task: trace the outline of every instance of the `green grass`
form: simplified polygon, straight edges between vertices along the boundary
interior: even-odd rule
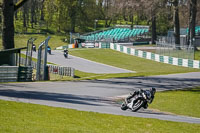
[[[183,133],[194,132],[196,133],[200,131],[200,125],[198,124],[181,123],[175,122],[165,121],[154,119],[149,119],[132,117],[120,116],[104,114],[90,112],[86,112],[69,109],[51,107],[40,105],[31,104],[15,102],[6,101],[0,100],[0,131],[2,132],[11,133],[15,132],[16,133],[33,133],[38,132],[47,133],[51,132],[60,133],[116,133],[174,133]]]
[[[200,50],[196,51],[195,52],[195,60],[200,60]]]
[[[34,34],[16,34],[15,37],[15,48],[24,47],[28,46],[27,45],[27,43],[28,39],[32,37],[32,38],[36,38],[36,41],[35,39],[34,43],[36,46],[37,49],[38,47],[41,43],[42,42],[49,36],[52,38],[49,41],[49,45],[52,49],[56,49],[55,48],[60,46],[67,45],[66,41],[65,43],[64,40],[66,37],[67,36],[59,35],[61,36],[57,35],[50,35]],[[2,44],[2,40],[0,36],[0,49],[4,48],[3,47]]]
[[[160,92],[156,93],[155,98],[153,102],[150,106],[150,108],[158,109],[158,110],[162,111],[169,112],[181,115],[185,115],[189,116],[198,117],[200,118],[200,109],[199,105],[200,97],[200,87],[196,87],[198,88],[186,89],[182,90],[170,91]]]
[[[89,49],[73,50],[73,48],[70,52],[70,54],[84,58],[94,61],[110,65],[126,69],[134,71],[138,72],[137,73],[119,74],[116,75],[121,76],[143,76],[156,75],[165,74],[180,73],[191,72],[200,71],[199,69],[194,69],[190,68],[182,67],[166,64],[153,61],[144,59],[143,58],[139,58],[135,56],[129,55],[116,51],[108,49]],[[110,74],[110,76],[115,76],[115,74]]]
[[[74,73],[79,77],[85,79],[102,79],[109,78],[122,77],[141,76],[145,76],[156,75],[167,74],[178,73],[193,72],[200,71],[199,69],[195,69],[183,67],[180,67],[172,65],[157,62],[140,58],[130,55],[125,54],[123,53],[108,49],[70,49],[70,54],[84,58],[98,62],[126,69],[138,72],[136,73],[130,73],[110,74],[91,74],[93,73],[87,74],[82,74],[85,72],[79,73],[80,72]],[[88,76],[83,76],[83,75],[87,75]]]

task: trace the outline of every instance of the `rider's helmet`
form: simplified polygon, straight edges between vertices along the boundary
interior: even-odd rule
[[[156,89],[152,87],[150,90],[153,95],[156,93]]]

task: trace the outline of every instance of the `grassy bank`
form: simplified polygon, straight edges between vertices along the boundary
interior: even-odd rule
[[[180,90],[172,91],[159,92],[157,93],[153,102],[150,106],[150,108],[158,109],[158,110],[162,111],[169,112],[181,115],[185,115],[189,116],[198,117],[200,118],[200,109],[199,105],[200,97],[200,87],[196,87],[196,88]]]
[[[56,78],[56,80],[72,80],[93,79],[99,79],[112,78],[122,77],[143,76],[157,75],[168,74],[178,73],[195,72],[199,72],[200,70],[199,69],[195,69],[183,67],[180,67],[172,65],[157,62],[140,58],[130,55],[125,54],[120,52],[108,49],[70,49],[70,54],[84,58],[109,65],[134,71],[137,73],[127,73],[107,74],[101,74],[87,73],[76,70],[75,73],[75,77],[74,79],[66,77],[62,78]]]
[[[143,76],[158,75],[167,74],[178,73],[195,72],[200,71],[199,69],[195,69],[183,67],[180,67],[172,65],[157,62],[140,58],[130,55],[125,54],[120,52],[108,49],[70,49],[70,54],[84,58],[109,65],[134,71],[137,73],[127,73],[107,74],[101,74],[87,73],[76,70],[75,73],[75,77],[74,79],[66,77],[62,78],[56,78],[56,80],[73,80],[92,79],[98,79],[113,78],[122,77]]]
[[[4,101],[0,100],[0,132],[12,133],[14,132],[19,133],[23,132],[24,133],[31,133],[40,132],[47,133],[52,132],[67,133],[65,132],[74,133],[106,133],[150,133],[179,133],[198,132],[200,129],[200,124],[193,124],[183,123],[164,121],[154,119],[150,119],[131,117],[120,116],[104,114],[89,112],[78,111],[70,109],[58,108],[39,105],[30,104],[14,102]]]
[[[177,73],[192,72],[196,71],[200,71],[199,69],[195,69],[183,67],[180,67],[172,65],[166,64],[140,58],[130,55],[125,54],[120,52],[108,49],[85,49],[73,50],[73,48],[70,52],[70,54],[84,58],[94,61],[110,65],[126,69],[134,71],[138,72],[137,73],[132,75],[141,75],[139,76],[145,75],[143,76],[152,75],[166,74]]]

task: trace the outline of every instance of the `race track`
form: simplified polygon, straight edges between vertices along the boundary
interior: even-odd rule
[[[75,68],[75,69],[83,72],[92,73],[102,74],[105,73],[136,73],[133,71],[127,70],[104,64],[88,60],[78,57],[70,55],[69,56],[67,59],[64,58],[63,51],[57,50],[53,50],[51,55],[48,54],[47,58],[48,62],[51,62],[59,65],[64,66]],[[33,52],[33,57],[37,58],[37,53],[35,52]]]
[[[70,108],[83,111],[91,111],[95,112],[111,114],[129,116],[148,118],[153,118],[163,120],[173,121],[177,122],[198,123],[200,124],[200,118],[189,117],[185,116],[180,116],[157,111],[153,110],[141,110],[137,112],[125,111],[121,111],[119,103],[114,102],[114,100],[119,98],[123,98],[133,91],[141,88],[144,89],[148,89],[154,87],[159,91],[172,90],[176,89],[187,88],[196,86],[200,86],[200,72],[191,72],[193,73],[176,74],[142,77],[118,78],[102,80],[79,81],[47,82],[40,82],[18,83],[8,83],[0,84],[0,99],[14,101],[30,103],[45,105],[56,107]],[[77,57],[69,55],[69,59],[65,59],[61,51],[52,51],[52,55],[48,55],[48,61],[57,64],[64,66],[69,66],[81,71],[95,73],[122,73],[133,72],[131,71],[122,69],[98,63],[90,61]],[[37,56],[34,52],[35,58]]]
[[[123,97],[136,89],[142,88],[145,89],[152,87],[156,87],[158,91],[169,90],[183,87],[181,88],[196,86],[200,86],[200,73],[191,73],[187,74],[181,74],[169,75],[146,77],[126,78],[114,79],[101,80],[81,81],[71,82],[67,81],[63,82],[42,82],[20,83],[10,83],[0,84],[0,99],[7,100],[22,102],[39,104],[57,107],[70,108],[85,111],[91,111],[95,112],[111,114],[129,116],[149,118],[153,118],[163,120],[192,123],[200,123],[200,118],[196,118],[169,114],[152,110],[140,110],[139,112],[123,111],[120,108],[120,104],[114,102],[113,100],[120,97]]]

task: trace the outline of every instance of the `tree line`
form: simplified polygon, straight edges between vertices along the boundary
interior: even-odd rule
[[[95,21],[98,20],[102,20],[104,27],[109,27],[116,24],[123,22],[133,25],[141,25],[139,24],[148,25],[151,27],[152,43],[155,43],[156,37],[159,34],[165,34],[170,29],[174,29],[175,43],[180,45],[180,27],[189,27],[189,38],[195,38],[195,26],[200,24],[200,14],[198,9],[199,5],[198,0],[122,0],[55,0],[0,0],[1,6],[0,10],[2,12],[0,15],[0,24],[2,28],[2,32],[3,48],[5,49],[14,48],[14,26],[16,22],[20,23],[22,26],[22,31],[26,33],[28,28],[33,28],[38,27],[44,28],[48,30],[54,29],[56,33],[63,32],[61,33],[78,32],[87,32],[93,30]]]

